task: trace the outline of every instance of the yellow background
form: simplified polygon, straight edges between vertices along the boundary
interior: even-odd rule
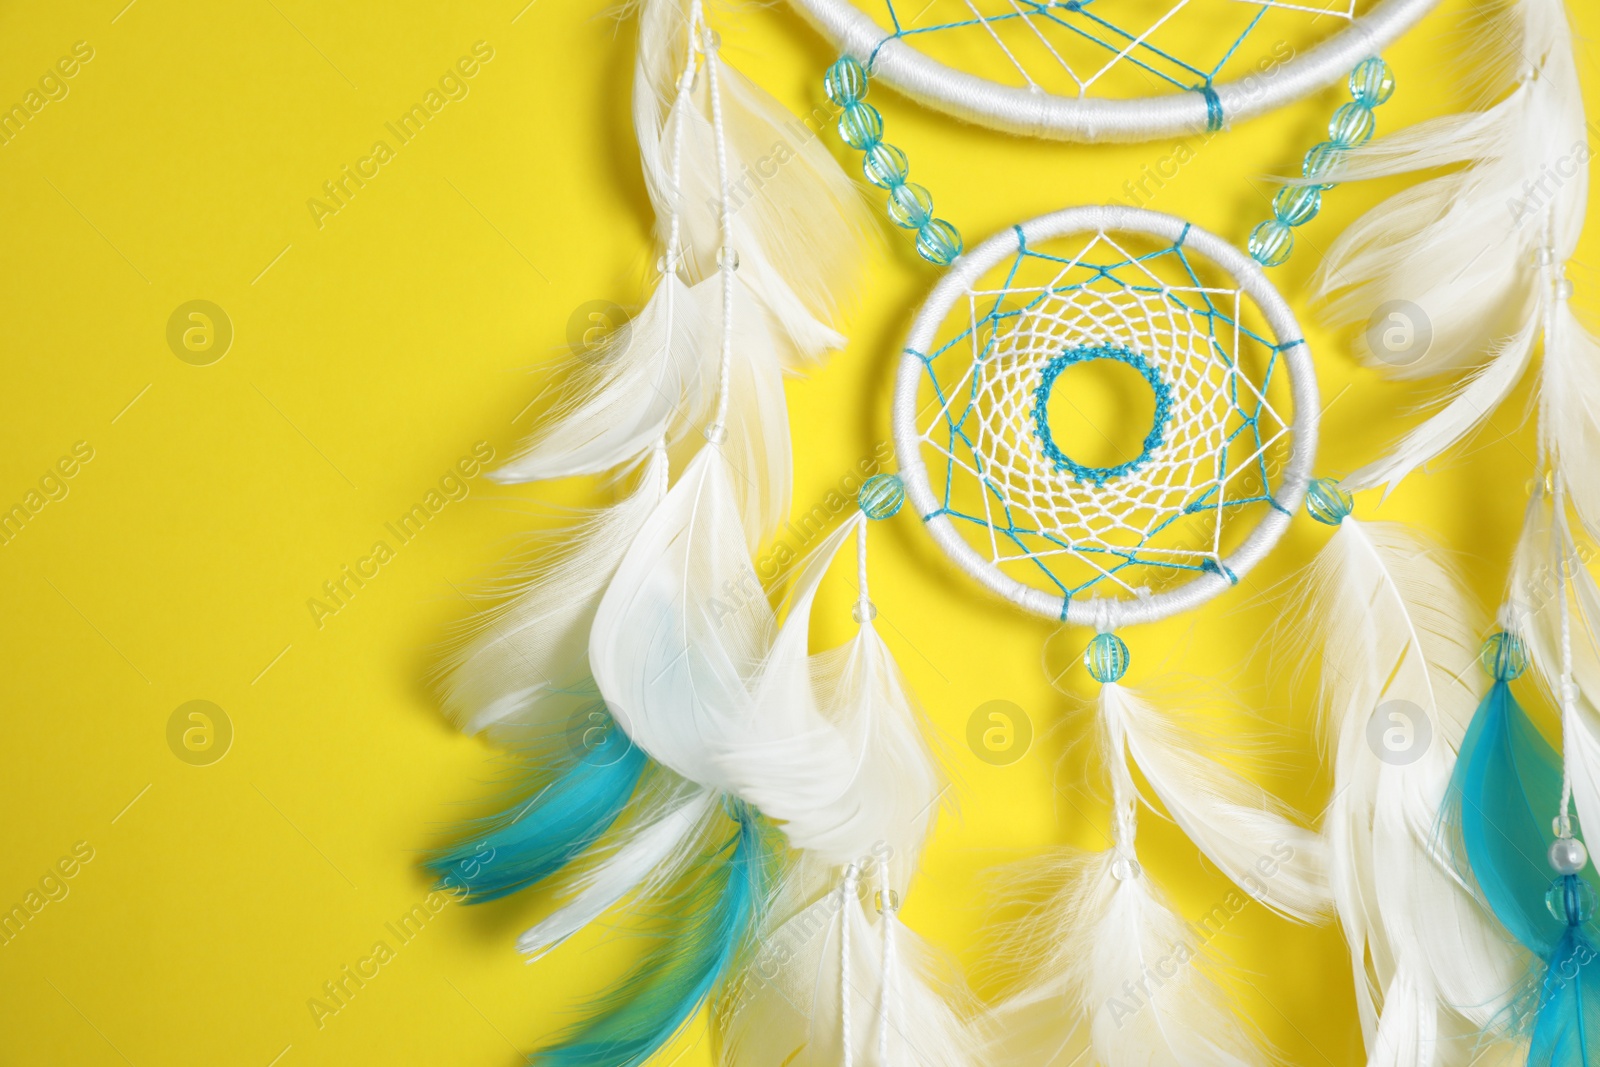
[[[450,626],[471,614],[463,595],[572,489],[497,488],[480,476],[320,627],[306,605],[482,441],[503,458],[524,432],[538,367],[566,354],[569,319],[591,300],[637,305],[654,255],[627,109],[632,29],[585,0],[426,4],[65,0],[0,12],[0,104],[18,102],[81,40],[94,55],[1,151],[4,383],[0,396],[0,507],[20,503],[79,441],[94,454],[1,552],[3,749],[0,907],[19,903],[81,841],[93,856],[0,952],[0,1062],[8,1064],[512,1064],[534,1047],[633,950],[594,931],[535,968],[522,965],[511,945],[532,912],[525,901],[442,910],[338,1013],[318,1026],[307,1004],[428,893],[414,858],[490,791],[490,750],[443,723],[425,681]],[[873,590],[889,640],[948,748],[961,811],[942,823],[908,907],[907,920],[980,971],[986,866],[1060,842],[1090,842],[1103,807],[1062,756],[1076,735],[1071,703],[1046,678],[1082,692],[1081,641],[997,604],[942,565],[908,513],[880,532]],[[1230,684],[1276,728],[1279,758],[1265,782],[1310,811],[1324,799],[1306,690],[1289,686],[1293,654],[1263,644],[1287,597],[1274,584],[1307,560],[1326,533],[1303,519],[1244,589],[1190,617],[1135,633],[1133,684],[1178,671]],[[894,139],[970,242],[1017,219],[1117,194],[1174,145],[1095,148],[1028,143],[956,125],[883,92],[875,95]],[[894,235],[875,254],[849,348],[789,392],[797,444],[796,509],[810,508],[887,435],[887,394],[902,328],[935,275]],[[1360,1062],[1346,956],[1335,931],[1289,928],[1251,904],[1218,941],[1242,966],[1234,991],[1292,1064]],[[1487,609],[1496,600],[1525,497],[1532,445],[1520,393],[1473,443],[1396,493],[1381,514],[1416,521],[1459,550]],[[1268,209],[1266,175],[1291,170],[1344,94],[1336,89],[1210,142],[1150,202],[1240,242]],[[1321,471],[1349,471],[1390,438],[1424,391],[1395,388],[1352,366],[1343,340],[1311,326],[1324,395],[1331,398]],[[817,106],[830,49],[784,7],[746,7],[720,24],[729,57],[798,112]],[[1378,114],[1385,129],[1462,106],[1464,2],[1450,2],[1390,53],[1400,91]],[[479,40],[494,51],[454,100],[320,228],[306,205]],[[1222,900],[1226,886],[1170,828],[1145,820],[1153,867],[1193,915]],[[967,718],[989,700],[1014,701],[1035,724],[1033,749],[1011,767],[986,765],[965,747]],[[166,343],[169,316],[196,298],[221,306],[235,334],[225,357],[206,367],[180,361]],[[209,767],[185,764],[168,745],[168,719],[189,700],[213,701],[233,725],[232,749]],[[1338,188],[1277,280],[1298,308],[1320,247],[1384,188]],[[709,1062],[699,1021],[661,1062]],[[823,611],[845,616],[851,591],[839,580]],[[1600,32],[1595,6],[1573,3],[1583,31]],[[1580,302],[1597,279],[1576,268]]]

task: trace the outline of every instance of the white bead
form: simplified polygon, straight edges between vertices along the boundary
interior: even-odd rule
[[[1548,854],[1550,866],[1561,875],[1578,874],[1587,864],[1587,851],[1582,841],[1575,838],[1558,838],[1551,844]]]

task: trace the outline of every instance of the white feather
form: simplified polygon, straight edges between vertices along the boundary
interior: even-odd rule
[[[727,439],[723,449],[740,503],[751,547],[781,526],[789,514],[792,480],[791,438],[783,384],[782,344],[776,336],[770,316],[754,301],[741,280],[734,281],[731,323],[731,357],[729,369],[729,405],[725,427]],[[713,278],[695,287],[706,293],[707,314],[721,318],[722,286]],[[712,356],[719,356],[717,345],[708,347]]]
[[[442,701],[459,728],[470,734],[493,728],[545,728],[562,724],[579,703],[592,700],[587,665],[589,629],[602,595],[634,537],[667,490],[667,456],[658,450],[647,462],[635,491],[614,506],[589,513],[583,521],[550,538],[552,549],[530,573],[512,579],[513,598],[476,621],[476,636],[448,660]]]
[[[674,436],[699,419],[706,405],[708,376],[702,369],[706,350],[704,297],[697,297],[674,276],[665,275],[641,314],[608,337],[589,357],[573,365],[573,372],[563,383],[561,397],[525,446],[491,477],[505,484],[601,473],[631,461],[665,437]]]
[[[1481,114],[1433,120],[1348,153],[1346,164],[1327,175],[1333,181],[1385,176],[1462,161],[1470,165],[1382,203],[1347,230],[1331,249],[1318,272],[1316,286],[1328,300],[1328,318],[1338,324],[1361,322],[1388,300],[1405,300],[1417,306],[1433,331],[1433,344],[1423,357],[1403,367],[1378,359],[1375,366],[1398,377],[1420,377],[1472,364],[1525,303],[1536,249],[1547,242],[1545,219],[1554,218],[1553,246],[1559,260],[1570,258],[1581,230],[1586,193],[1584,116],[1563,0],[1522,0],[1512,8],[1514,25],[1488,24],[1486,51],[1501,51],[1516,65],[1519,83],[1503,100]]]
[[[700,854],[695,847],[712,819],[721,816],[714,795],[698,787],[687,785],[680,789],[633,802],[633,821],[606,844],[559,891],[564,903],[520,936],[516,947],[532,961],[542,957],[628,896],[644,896],[670,883]]]
[[[775,622],[752,563],[738,499],[721,446],[709,445],[699,452],[636,537],[603,596],[592,627],[589,649],[591,673],[619,722],[646,754],[684,777],[720,792],[733,785],[714,755],[724,738],[738,736],[747,728],[753,709],[749,686],[770,643]]]
[[[1402,960],[1383,992],[1383,1012],[1369,1049],[1367,1067],[1435,1067],[1439,1050],[1439,1008],[1437,994],[1426,971],[1413,965],[1413,961]]]
[[[1301,921],[1312,921],[1329,907],[1326,846],[1319,836],[1291,821],[1287,807],[1215,757],[1222,739],[1204,734],[1191,719],[1163,713],[1131,690],[1114,683],[1101,687],[1101,714],[1116,720],[1116,731],[1126,738],[1126,752],[1107,752],[1108,760],[1132,758],[1173,820],[1227,877],[1270,908]]]
[[[754,690],[756,709],[748,731],[720,748],[719,761],[736,791],[769,816],[780,820],[791,844],[835,865],[851,863],[885,846],[908,862],[919,851],[942,786],[888,653],[869,621],[863,625],[854,642],[822,659],[809,654],[812,612],[819,587],[839,549],[857,538],[868,519],[858,512],[823,541],[803,562],[783,624],[765,659]]]
[[[1326,736],[1334,764],[1334,794],[1325,817],[1335,902],[1350,950],[1364,1032],[1371,1053],[1387,1024],[1387,1048],[1426,1048],[1427,1026],[1438,1026],[1414,1002],[1419,990],[1433,990],[1440,1007],[1457,1012],[1479,1027],[1488,1027],[1519,975],[1517,960],[1499,930],[1439,850],[1436,826],[1456,751],[1478,701],[1472,685],[1480,628],[1458,578],[1404,527],[1346,519],[1312,567],[1309,621],[1320,637]],[[1401,990],[1403,1019],[1381,1024],[1391,990]]]
[[[1439,455],[1469,434],[1492,414],[1521,378],[1530,361],[1540,326],[1538,314],[1529,316],[1517,333],[1498,346],[1487,362],[1474,371],[1433,416],[1406,434],[1386,456],[1356,471],[1342,481],[1346,488],[1356,491],[1382,486],[1388,493],[1412,471]]]
[[[992,1062],[1047,1067],[1240,1067],[1268,1061],[1250,1024],[1231,1006],[1213,976],[1217,964],[1210,946],[1172,908],[1146,874],[1119,879],[1115,874],[1122,857],[1116,848],[1088,856],[1063,851],[1039,864],[1034,873],[1061,887],[1036,917],[1013,931],[1012,941],[1035,960],[1028,985],[998,1006],[993,1023]]]
[[[663,242],[670,245],[674,217],[689,278],[713,275],[725,243],[738,255],[740,277],[772,316],[791,346],[785,354],[796,365],[843,346],[844,338],[834,330],[841,307],[853,302],[861,271],[861,247],[871,230],[864,201],[817,135],[828,115],[800,120],[716,55],[701,61],[696,75],[686,83],[681,77],[689,6],[681,0],[646,0],[634,94],[634,115],[648,189],[655,203]],[[713,82],[721,111],[732,231],[724,234],[721,221],[723,175],[714,131]]]
[[[762,938],[760,948],[729,993],[721,1012],[719,1063],[729,1067],[836,1067],[848,1061],[860,1067],[971,1067],[980,1061],[979,1042],[964,1008],[969,996],[946,961],[912,932],[893,913],[866,907],[862,894],[834,889]],[[845,1055],[844,992],[849,989],[849,1059]],[[849,925],[849,964],[844,963],[844,926]],[[893,946],[886,962],[885,935]],[[887,1060],[879,1056],[886,1043]]]

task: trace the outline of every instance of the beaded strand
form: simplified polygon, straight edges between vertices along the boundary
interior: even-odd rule
[[[1302,172],[1306,179],[1322,177],[1332,169],[1346,150],[1367,143],[1375,133],[1376,125],[1373,109],[1387,101],[1393,95],[1395,83],[1391,70],[1382,58],[1374,56],[1362,61],[1350,74],[1348,84],[1353,99],[1337,108],[1329,124],[1329,139],[1314,146],[1304,156]],[[1251,233],[1248,244],[1251,256],[1262,266],[1278,266],[1290,259],[1295,243],[1293,229],[1314,219],[1321,209],[1323,191],[1334,187],[1334,183],[1283,186],[1272,199],[1274,218],[1258,224]]]
[[[883,120],[877,109],[863,100],[868,90],[868,75],[861,63],[851,56],[843,56],[827,70],[823,84],[827,96],[841,111],[837,125],[840,136],[849,146],[863,153],[862,168],[867,180],[888,193],[887,213],[896,226],[916,232],[916,249],[923,258],[939,266],[948,266],[964,250],[960,234],[950,222],[933,216],[933,196],[924,186],[908,181],[909,166],[905,152],[883,140]]]

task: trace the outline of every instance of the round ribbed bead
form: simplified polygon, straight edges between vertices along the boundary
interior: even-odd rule
[[[959,233],[951,223],[942,219],[933,219],[919,230],[916,245],[918,253],[926,260],[940,266],[949,266],[963,251],[963,243]]]
[[[1505,632],[1498,632],[1486,639],[1480,650],[1479,661],[1484,670],[1497,680],[1510,681],[1520,677],[1529,665],[1525,645],[1518,636]]]
[[[1351,73],[1348,84],[1352,96],[1356,102],[1370,108],[1383,104],[1392,96],[1395,88],[1395,80],[1389,67],[1382,58],[1374,56],[1360,62]]]
[[[1084,662],[1091,676],[1102,685],[1117,682],[1126,672],[1130,659],[1129,651],[1125,643],[1113,633],[1099,633],[1090,643],[1084,654]]]
[[[867,149],[862,160],[863,172],[868,181],[878,187],[891,190],[905,182],[908,174],[908,162],[905,153],[896,146],[881,141]]]
[[[1376,128],[1375,118],[1371,109],[1359,103],[1352,102],[1341,105],[1336,111],[1328,127],[1330,140],[1339,146],[1350,147],[1362,145],[1371,138]]]
[[[1249,237],[1249,249],[1252,256],[1257,262],[1265,266],[1277,266],[1287,261],[1293,252],[1294,238],[1292,228],[1284,223],[1275,219],[1258,224]]]
[[[1312,147],[1305,155],[1302,169],[1304,178],[1321,178],[1342,160],[1343,151],[1340,146],[1330,142],[1324,141]],[[1332,186],[1324,185],[1324,189]]]
[[[1300,226],[1314,218],[1321,209],[1321,188],[1317,186],[1284,186],[1274,196],[1273,207],[1276,218],[1285,224],[1291,226]]]
[[[824,80],[824,86],[827,97],[838,107],[844,108],[861,100],[867,93],[868,81],[865,69],[855,58],[847,55],[842,57],[827,69]]]
[[[880,113],[872,105],[862,102],[855,102],[845,107],[838,121],[838,129],[841,136],[851,147],[863,151],[880,142],[883,131],[883,123]]]
[[[888,202],[888,213],[894,224],[907,229],[920,229],[932,220],[933,201],[931,195],[925,187],[915,183],[903,183],[890,190]]]
[[[1588,857],[1586,848],[1581,840],[1571,837],[1558,837],[1549,847],[1547,857],[1551,868],[1561,875],[1576,875],[1587,865]]]
[[[1570,926],[1580,925],[1585,922],[1594,914],[1596,902],[1596,891],[1583,879],[1574,874],[1566,874],[1554,880],[1546,894],[1545,901],[1550,914],[1559,921]]]
[[[898,475],[891,473],[880,473],[867,479],[858,493],[858,505],[863,513],[871,520],[885,520],[896,514],[904,504],[905,492],[903,484]]]
[[[1330,525],[1337,525],[1353,511],[1353,499],[1350,493],[1344,490],[1335,480],[1328,478],[1319,478],[1310,483],[1306,493],[1305,504],[1307,511],[1316,521]]]

